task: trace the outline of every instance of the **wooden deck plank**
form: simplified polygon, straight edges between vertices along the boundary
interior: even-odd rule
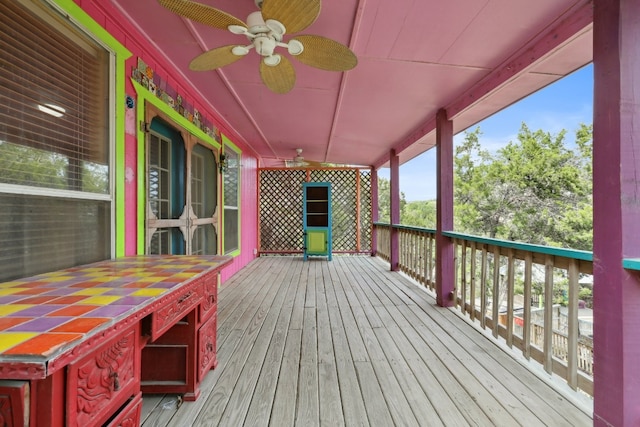
[[[300,362],[300,353],[302,338],[302,329],[291,329],[288,333],[280,371],[281,372],[277,383],[269,425],[276,427],[294,425],[297,399],[298,378]]]
[[[262,277],[269,277],[264,282],[260,294],[255,298],[261,303],[249,307],[240,317],[237,323],[237,327],[244,328],[244,333],[232,357],[225,368],[225,375],[220,378],[212,394],[207,400],[207,404],[199,414],[194,423],[200,425],[215,425],[219,424],[240,377],[246,365],[253,346],[257,339],[265,319],[269,312],[270,307],[276,296],[277,287],[280,282],[273,280],[276,272],[270,271]]]
[[[319,396],[318,373],[317,342],[316,311],[314,307],[305,307],[301,354],[299,373],[298,390],[298,404],[296,410],[296,420],[295,425],[306,426],[312,426],[319,425]]]
[[[270,414],[279,377],[283,359],[295,293],[290,291],[292,287],[297,286],[296,276],[299,278],[299,269],[291,268],[283,280],[284,293],[282,297],[282,304],[263,364],[259,376],[247,414],[244,424],[253,426],[268,425]]]
[[[397,347],[391,336],[391,332],[386,328],[376,328],[374,331],[391,367],[391,371],[396,374],[396,378],[417,420],[419,425],[439,426],[443,424],[425,392],[422,388],[410,366],[402,355],[402,350]],[[401,332],[396,329],[395,333]]]
[[[280,316],[282,306],[286,298],[291,281],[287,279],[288,271],[282,280],[275,280],[270,291],[276,296],[266,308],[266,314],[259,326],[259,331],[251,346],[245,365],[234,387],[220,422],[224,425],[242,425],[245,419],[255,391],[264,392],[268,390],[268,384],[263,382],[263,387],[257,387],[259,377],[264,368],[267,377],[276,377],[278,366],[281,356],[285,340],[285,332],[276,329],[277,321],[281,320],[283,329],[286,330],[290,316],[288,312]],[[273,348],[274,354],[268,355],[268,348]],[[259,316],[256,320],[256,325],[258,325],[263,316]]]
[[[430,309],[434,302],[433,298],[417,287],[413,286],[400,285],[403,291],[414,300],[419,301],[419,305],[423,305],[423,312],[438,323],[438,327],[449,331],[448,338],[455,336],[459,337],[464,336],[472,341],[472,346],[467,345],[468,349],[474,349],[474,353],[482,353],[482,368],[489,372],[488,379],[502,377],[504,383],[508,384],[508,392],[514,396],[519,397],[522,402],[529,410],[524,413],[532,412],[543,422],[550,425],[588,425],[593,421],[581,410],[573,405],[568,405],[565,411],[559,412],[555,406],[548,403],[549,387],[538,379],[534,379],[536,375],[528,370],[515,376],[513,372],[518,372],[519,363],[511,356],[502,351],[492,342],[488,340],[471,327],[459,316],[444,315],[449,310],[435,309]],[[494,359],[495,363],[488,363],[487,358]],[[558,399],[565,400],[559,394]],[[448,344],[444,344],[447,348],[451,348]],[[516,402],[515,406],[522,406]],[[398,286],[397,282],[392,286]],[[477,359],[474,355],[471,359]]]
[[[145,426],[250,426],[337,425],[357,426],[426,425],[464,426],[511,425],[592,425],[591,418],[469,324],[452,310],[436,307],[433,297],[401,274],[388,272],[385,263],[370,257],[335,257],[331,262],[321,259],[304,262],[301,257],[265,257],[257,259],[222,286],[219,293],[218,367],[207,376],[201,386],[203,395],[195,402],[186,402],[177,410],[157,409],[162,402],[170,402],[171,396],[144,397]]]
[[[329,324],[334,345],[334,353],[337,372],[339,380],[340,394],[342,398],[342,408],[344,417],[345,425],[350,426],[365,426],[369,425],[361,390],[346,334],[337,302],[336,305],[328,304]],[[330,294],[336,295],[335,292],[327,292],[328,299],[331,300]]]
[[[389,426],[393,425],[393,420],[390,412],[388,408],[379,382],[375,374],[375,371],[371,362],[355,362],[354,364],[357,372],[364,400],[365,407],[367,412],[369,422],[371,426]]]

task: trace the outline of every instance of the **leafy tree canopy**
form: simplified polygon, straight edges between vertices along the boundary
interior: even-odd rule
[[[576,149],[569,148],[565,141],[566,132],[562,131],[556,135],[540,130],[532,131],[523,123],[515,142],[510,142],[503,148],[492,154],[480,147],[479,140],[480,132],[479,128],[466,133],[464,141],[456,147],[454,182],[455,212],[457,231],[516,241],[591,250],[592,210],[591,148],[593,127],[582,124],[576,134]]]
[[[592,250],[592,125],[581,124],[576,133],[575,146],[569,146],[566,141],[566,131],[554,134],[541,130],[533,131],[523,122],[516,139],[493,154],[480,146],[480,128],[465,133],[464,141],[456,146],[454,162],[454,191],[455,229],[460,232],[522,242],[587,250]],[[435,228],[435,213],[436,201],[407,202],[403,193],[401,199],[401,224]],[[389,180],[379,179],[380,222],[389,222]]]

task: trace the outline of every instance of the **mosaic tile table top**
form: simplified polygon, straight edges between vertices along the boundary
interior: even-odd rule
[[[141,256],[120,258],[44,274],[0,284],[0,362],[16,360],[24,361],[49,359],[72,344],[87,338],[146,307],[155,300],[208,271],[226,264],[230,261],[230,257],[212,256],[190,256],[168,255],[164,256]]]

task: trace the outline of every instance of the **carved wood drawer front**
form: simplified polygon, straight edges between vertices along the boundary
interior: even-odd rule
[[[67,426],[87,426],[102,425],[132,396],[140,392],[140,371],[139,328],[137,324],[100,345],[81,359],[69,365],[67,375]]]
[[[217,273],[207,275],[204,279],[204,296],[203,301],[200,307],[200,313],[199,322],[203,323],[215,312],[214,308],[216,307],[217,303],[217,299],[218,277]]]
[[[29,402],[30,386],[28,381],[4,380],[0,380],[0,426],[24,426],[28,425],[29,419]]]
[[[142,401],[142,393],[139,393],[131,399],[129,401],[123,409],[111,420],[106,425],[106,427],[138,427],[140,424]]]
[[[177,297],[169,301],[159,308],[151,315],[152,321],[151,334],[152,340],[155,340],[168,330],[180,320],[200,304],[202,300],[204,291],[200,278],[196,286],[189,286],[188,290],[178,293]]]
[[[198,334],[198,380],[199,382],[203,380],[208,372],[217,365],[217,345],[216,341],[217,333],[217,312],[199,329]],[[213,306],[214,314],[217,309],[217,306]]]

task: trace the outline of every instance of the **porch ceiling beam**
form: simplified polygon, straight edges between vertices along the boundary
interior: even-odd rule
[[[484,99],[525,73],[547,56],[578,35],[587,30],[593,22],[593,7],[591,1],[585,1],[572,8],[547,31],[531,41],[504,63],[495,69],[445,108],[448,120],[451,120]],[[396,144],[393,148],[398,154],[436,129],[436,119],[435,115],[428,118],[417,128]],[[374,163],[374,167],[379,168],[390,160],[386,155]]]
[[[323,161],[328,161],[332,147],[332,143],[336,132],[337,123],[343,104],[347,82],[351,74],[349,73],[342,73],[341,83],[336,102],[336,106],[332,120],[329,138],[328,139]],[[355,46],[357,39],[361,32],[361,27],[366,0],[359,0],[358,3],[349,45],[351,47]]]

